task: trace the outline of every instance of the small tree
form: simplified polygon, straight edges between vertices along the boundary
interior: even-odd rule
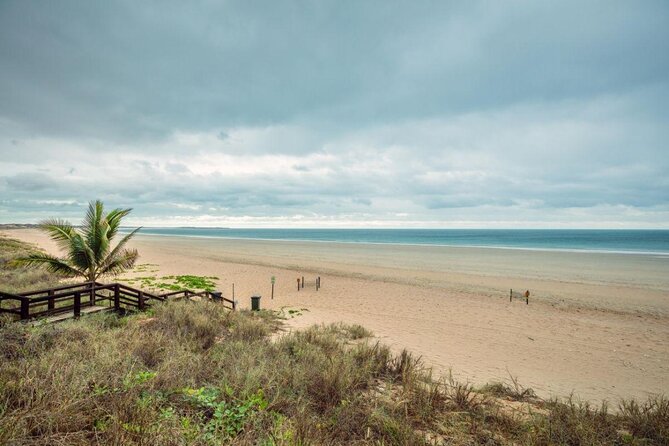
[[[48,270],[66,277],[83,277],[88,281],[95,281],[103,275],[117,275],[133,267],[138,257],[137,249],[125,249],[125,245],[140,228],[134,230],[123,237],[115,247],[111,249],[111,243],[118,231],[122,219],[131,212],[131,209],[115,209],[105,215],[103,202],[98,200],[89,202],[89,208],[80,228],[78,229],[68,222],[60,219],[49,219],[40,223],[39,227],[48,234],[58,245],[61,250],[66,252],[66,256],[61,258],[44,253],[35,253],[17,260],[18,264],[29,266],[45,265]]]

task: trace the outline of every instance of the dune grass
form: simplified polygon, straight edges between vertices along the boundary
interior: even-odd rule
[[[59,280],[43,268],[30,268],[15,266],[10,263],[15,259],[26,256],[31,253],[41,251],[37,246],[5,236],[6,235],[0,234],[0,290],[11,293],[18,293],[40,289],[44,289],[58,285]]]
[[[230,312],[211,302],[176,302],[157,306],[150,312],[121,318],[114,315],[98,315],[56,325],[32,327],[21,323],[9,324],[0,330],[0,444],[75,445],[79,444],[196,445],[238,444],[285,445],[328,444],[395,444],[414,445],[437,444],[583,444],[666,444],[669,439],[669,403],[662,397],[643,403],[625,402],[618,414],[572,401],[520,401],[529,395],[514,389],[508,399],[499,385],[482,391],[450,379],[434,379],[419,359],[405,351],[397,355],[371,338],[365,328],[343,324],[316,326],[300,332],[277,333],[282,323],[275,312]],[[522,405],[522,409],[508,407],[510,403]]]

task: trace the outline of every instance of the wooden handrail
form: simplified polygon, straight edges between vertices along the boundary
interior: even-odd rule
[[[32,296],[38,294],[47,293],[51,291],[56,292],[54,291],[59,291],[76,288],[91,287],[91,285],[100,286],[103,285],[96,282],[82,282],[84,283],[68,285],[47,289],[22,293],[19,295],[26,297]]]
[[[20,301],[23,297],[23,296],[10,293],[2,292],[0,292],[0,301],[3,300],[16,300]]]
[[[80,316],[82,307],[95,305],[96,299],[113,301],[115,310],[120,310],[122,305],[133,307],[142,310],[150,306],[152,300],[163,302],[176,299],[196,297],[212,298],[212,291],[201,291],[197,292],[187,289],[159,294],[155,294],[131,287],[121,283],[104,284],[99,282],[84,282],[79,284],[74,284],[48,289],[15,294],[0,292],[0,303],[4,300],[15,300],[21,304],[13,308],[0,308],[0,312],[16,314],[20,316],[22,320],[48,315],[58,314],[74,310],[75,317]],[[228,303],[233,311],[237,308],[234,301],[221,296],[220,300],[223,304]],[[73,304],[56,307],[56,303],[73,300]],[[112,291],[111,295],[100,294],[100,291]],[[48,305],[47,310],[35,311],[46,305]]]

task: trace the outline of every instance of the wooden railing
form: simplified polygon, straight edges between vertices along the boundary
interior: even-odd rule
[[[144,310],[148,308],[155,302],[164,302],[169,300],[188,299],[198,297],[218,302],[232,310],[236,309],[235,301],[225,298],[218,292],[182,290],[159,294],[154,294],[119,283],[105,284],[97,282],[87,282],[78,284],[17,294],[0,292],[0,313],[17,315],[22,320],[53,316],[70,312],[77,318],[86,307],[107,306],[117,312],[125,310]]]

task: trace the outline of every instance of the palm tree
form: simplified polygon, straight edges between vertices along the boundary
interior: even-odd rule
[[[59,219],[49,219],[40,223],[39,227],[48,234],[58,245],[61,250],[67,253],[65,257],[61,258],[44,253],[34,253],[26,257],[18,259],[17,263],[29,266],[45,265],[49,271],[68,277],[75,277],[82,276],[88,281],[92,282],[105,275],[117,275],[133,267],[138,257],[137,249],[124,249],[125,245],[140,228],[134,230],[123,237],[115,247],[111,250],[111,243],[118,231],[122,218],[129,214],[132,209],[115,209],[105,215],[103,202],[98,201],[91,201],[86,215],[81,227],[77,229],[67,221]]]

